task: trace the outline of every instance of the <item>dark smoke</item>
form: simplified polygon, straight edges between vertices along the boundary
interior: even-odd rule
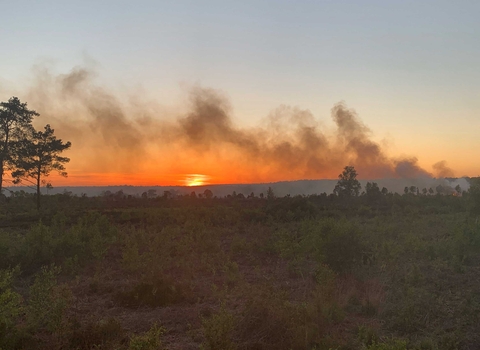
[[[135,173],[146,169],[166,174],[185,169],[197,173],[212,171],[217,173],[206,173],[221,180],[227,176],[241,182],[258,182],[305,179],[335,178],[345,165],[354,165],[361,178],[375,179],[382,178],[429,178],[433,176],[420,167],[415,157],[399,159],[390,158],[381,145],[372,140],[372,131],[359,120],[358,116],[342,102],[335,105],[331,112],[337,129],[333,133],[327,133],[310,111],[281,105],[266,118],[266,126],[249,129],[236,127],[231,116],[230,102],[219,91],[198,87],[192,88],[190,92],[190,112],[172,120],[172,115],[156,112],[155,107],[146,102],[133,105],[125,102],[95,83],[95,74],[87,68],[75,68],[68,74],[54,75],[44,68],[37,68],[33,86],[27,95],[28,104],[41,113],[39,124],[51,123],[61,137],[72,142],[71,165],[80,170],[97,173],[120,172]],[[434,165],[437,176],[444,177],[454,176],[452,171],[442,160]]]
[[[454,177],[454,173],[453,170],[446,165],[446,161],[443,160],[438,162],[433,165],[433,168],[436,172],[436,176],[440,178],[443,178]]]
[[[74,146],[85,162],[84,167],[101,172],[108,171],[125,171],[144,159],[146,145],[142,128],[136,120],[128,117],[117,98],[100,87],[94,84],[94,73],[84,68],[75,68],[69,74],[53,75],[46,70],[38,67],[34,85],[28,94],[28,103],[37,108],[41,114],[41,123],[50,122],[65,139],[71,140]]]
[[[389,158],[378,143],[371,140],[371,130],[359,120],[354,111],[348,109],[343,102],[332,107],[332,117],[338,128],[332,142],[323,132],[313,117],[311,112],[283,106],[270,115],[269,127],[261,130],[243,130],[234,126],[230,116],[230,107],[228,101],[217,92],[210,89],[194,88],[192,92],[192,111],[187,117],[180,119],[178,135],[185,138],[187,146],[203,151],[210,151],[229,146],[240,152],[245,159],[242,160],[260,167],[268,167],[272,172],[282,171],[286,174],[296,174],[298,178],[318,178],[331,176],[332,171],[337,172],[346,164],[354,164],[363,178],[406,178],[431,177],[431,174],[419,167],[415,157],[396,160]]]

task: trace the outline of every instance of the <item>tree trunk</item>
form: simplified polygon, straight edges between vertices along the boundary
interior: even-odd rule
[[[40,173],[37,178],[37,210],[41,209],[40,208]]]
[[[4,172],[3,167],[3,160],[1,160],[0,163],[0,198],[2,194],[3,184],[3,176]]]
[[[3,145],[2,150],[0,161],[0,196],[1,198],[3,187],[3,182],[4,168],[6,161],[8,153],[9,135],[8,128],[5,132],[5,140]]]

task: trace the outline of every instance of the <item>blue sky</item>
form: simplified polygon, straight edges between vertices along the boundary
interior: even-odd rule
[[[309,109],[319,118],[329,119],[330,107],[342,100],[356,110],[378,139],[388,138],[393,154],[416,154],[426,167],[443,158],[464,173],[480,170],[465,163],[472,157],[480,158],[477,135],[480,125],[480,20],[480,1],[152,1],[23,1],[7,2],[2,0],[0,34],[0,90],[28,83],[32,66],[40,62],[52,62],[57,72],[68,72],[72,67],[84,63],[86,57],[97,62],[98,79],[102,84],[113,87],[140,88],[150,96],[165,104],[181,100],[182,86],[198,84],[224,91],[231,99],[237,124],[255,125],[273,109],[282,104],[293,105]]]

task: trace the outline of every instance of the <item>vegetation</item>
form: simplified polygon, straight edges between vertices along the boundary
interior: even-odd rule
[[[63,164],[69,162],[69,158],[59,156],[58,154],[71,147],[71,142],[64,143],[53,135],[54,131],[49,125],[45,125],[45,132],[39,131],[33,131],[25,139],[18,141],[15,145],[15,153],[13,157],[13,163],[16,169],[11,173],[15,183],[19,183],[23,180],[32,178],[36,186],[37,208],[40,209],[40,186],[42,177],[48,177],[52,171],[56,171],[61,175],[66,177],[67,175]]]
[[[32,128],[31,124],[33,117],[40,115],[36,112],[28,109],[26,103],[21,103],[17,97],[12,97],[6,102],[0,102],[0,194],[1,196],[5,170],[10,170],[14,165],[12,160],[15,153],[13,145],[17,142],[25,139],[27,134],[30,132]]]
[[[32,125],[32,117],[40,115],[35,111],[29,110],[26,103],[21,103],[17,97],[12,97],[9,101],[0,103],[0,199],[2,199],[2,192],[5,170],[11,170],[12,182],[16,184],[25,181],[36,185],[37,210],[40,210],[40,185],[42,179],[49,176],[52,171],[56,171],[63,176],[67,176],[64,165],[62,164],[69,162],[69,158],[59,156],[59,154],[72,146],[70,142],[64,143],[53,135],[55,131],[48,125],[45,126],[45,131],[36,131]],[[47,184],[48,188],[52,188],[51,184]]]
[[[35,131],[30,123],[37,114],[14,97],[0,105],[0,185],[7,169],[15,181],[32,181],[36,187],[36,196],[20,191],[2,197],[0,203],[0,349],[203,349],[207,350],[250,349],[338,349],[447,350],[476,348],[480,342],[480,222],[480,180],[472,178],[468,192],[440,185],[433,189],[405,187],[403,195],[391,193],[374,182],[367,183],[363,193],[353,165],[345,167],[332,194],[278,197],[270,187],[264,195],[234,193],[218,199],[211,190],[179,196],[167,191],[160,195],[150,189],[137,198],[107,191],[98,197],[74,196],[70,193],[41,196],[40,183],[54,170],[66,176],[64,165],[69,159],[59,155],[72,145],[56,138],[48,124],[43,131]]]
[[[343,197],[347,197],[358,196],[360,192],[361,186],[359,182],[356,178],[357,177],[357,173],[353,166],[346,166],[343,172],[338,176],[339,180],[337,184],[334,189],[334,194]]]
[[[0,206],[0,348],[5,349],[394,349],[470,349],[480,342],[480,295],[476,292],[480,286],[480,240],[478,180],[472,178],[469,192],[430,195],[428,190],[394,194],[370,182],[358,197],[355,190],[347,201],[341,194],[277,197],[270,188],[265,197],[237,194],[217,199],[210,190],[198,195],[175,196],[170,193],[147,193],[139,198],[110,193],[97,197],[73,196],[69,193],[42,196],[42,210],[36,211],[36,196],[19,193],[8,197]]]

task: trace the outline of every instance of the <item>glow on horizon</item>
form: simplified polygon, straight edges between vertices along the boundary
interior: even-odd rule
[[[211,178],[207,175],[201,174],[186,174],[184,179],[183,182],[185,186],[191,187],[207,185],[209,184],[208,180]]]

